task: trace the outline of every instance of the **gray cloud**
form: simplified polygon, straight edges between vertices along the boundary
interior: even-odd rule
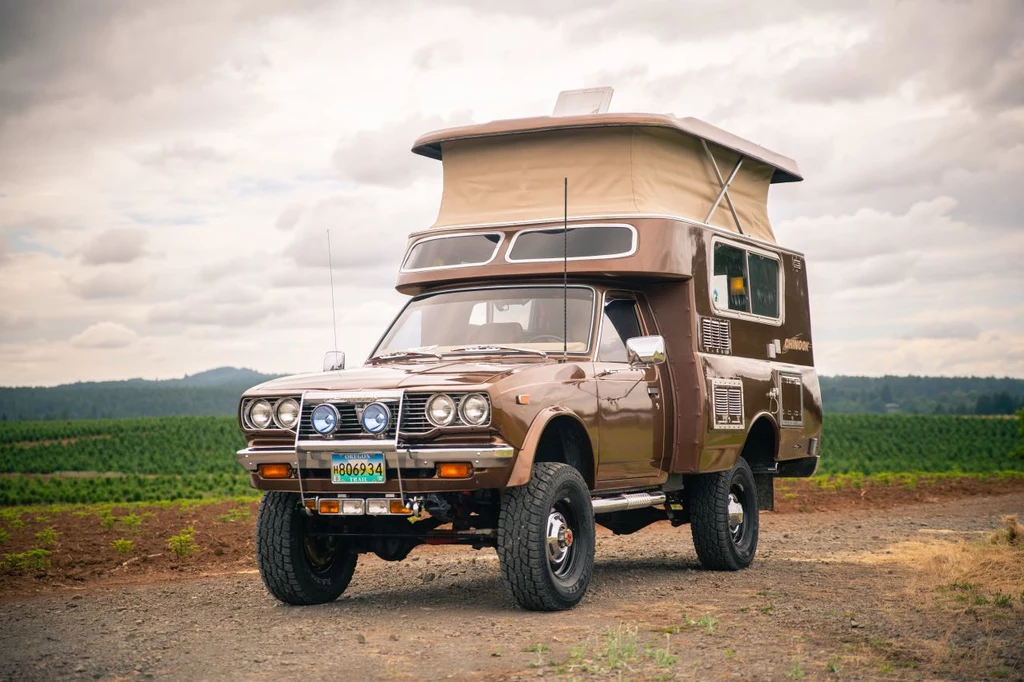
[[[281,214],[278,218],[275,224],[276,229],[283,231],[289,231],[293,229],[300,219],[304,211],[304,207],[292,204],[288,206]]]
[[[127,298],[137,296],[146,288],[147,280],[135,273],[127,273],[120,270],[113,270],[106,269],[92,276],[81,279],[72,279],[68,281],[69,289],[80,298],[87,300],[97,300]]]
[[[419,178],[434,173],[440,176],[440,166],[436,161],[410,155],[409,150],[417,137],[425,132],[464,124],[472,122],[472,114],[468,111],[461,111],[444,118],[416,116],[394,122],[377,129],[356,131],[343,138],[336,149],[332,159],[334,167],[343,179],[362,184],[394,188],[405,188]]]
[[[97,265],[117,263],[130,263],[146,255],[145,246],[148,240],[148,236],[142,229],[128,228],[115,228],[100,233],[79,252],[84,264]]]
[[[82,348],[113,349],[126,347],[135,342],[138,336],[135,331],[119,323],[104,321],[92,325],[70,339],[71,345]]]
[[[192,166],[208,163],[222,163],[228,160],[228,156],[212,147],[198,144],[192,141],[185,140],[163,145],[161,148],[143,155],[139,161],[145,165],[160,166],[175,164],[182,164]]]
[[[901,337],[905,339],[966,339],[970,340],[977,339],[980,334],[980,329],[973,323],[954,320],[940,321],[915,327]]]
[[[895,93],[903,84],[914,83],[944,97],[953,92],[973,93],[975,103],[992,107],[1017,106],[1024,103],[1024,88],[1019,87],[1024,78],[1024,39],[1019,27],[1024,24],[1024,5],[1017,0],[990,0],[980,3],[969,0],[911,0],[877,5],[869,20],[869,37],[834,58],[819,58],[806,61],[791,72],[784,87],[794,96],[820,101],[850,101]]]

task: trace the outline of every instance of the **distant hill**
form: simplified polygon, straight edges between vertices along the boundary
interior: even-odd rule
[[[1024,407],[1024,379],[985,377],[936,377],[902,376],[865,377],[857,376],[821,377],[823,403],[826,412],[855,413],[878,413],[895,412],[917,414],[974,414],[989,415],[1010,414]]]
[[[245,369],[221,367],[178,379],[164,380],[135,379],[105,382],[82,382],[51,387],[0,387],[0,421],[109,418],[116,417],[191,415],[234,415],[241,393],[252,386],[278,376]]]
[[[118,417],[191,415],[233,415],[242,392],[254,385],[276,377],[249,369],[221,367],[178,379],[158,380],[133,379],[124,381],[75,383],[53,387],[26,387],[0,388],[0,421],[109,418]],[[881,413],[892,412],[926,414],[1009,414],[1024,407],[1024,380],[1007,378],[957,377],[877,377],[836,376],[821,378],[822,396],[826,413]]]

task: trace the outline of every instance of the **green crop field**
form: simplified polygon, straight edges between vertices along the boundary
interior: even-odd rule
[[[255,494],[248,486],[248,478],[235,461],[234,452],[245,445],[234,417],[164,417],[105,420],[0,423],[0,505],[67,502],[132,502],[233,496]],[[987,474],[1024,471],[1024,457],[1013,454],[1020,440],[1017,420],[975,417],[834,414],[826,417],[820,474],[944,473]]]

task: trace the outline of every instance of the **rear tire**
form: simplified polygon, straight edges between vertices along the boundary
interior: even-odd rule
[[[741,457],[732,470],[694,476],[690,486],[689,501],[691,530],[695,548],[701,564],[705,569],[734,571],[746,568],[752,563],[756,552],[758,537],[758,505],[755,479],[747,462]]]
[[[357,562],[357,555],[342,538],[309,536],[310,519],[300,504],[300,496],[294,493],[266,492],[259,506],[256,527],[256,553],[259,570],[267,591],[280,601],[294,605],[309,605],[326,603],[337,599],[349,585]]]
[[[503,582],[513,598],[522,608],[535,611],[565,610],[576,606],[584,597],[593,572],[595,544],[594,514],[588,487],[579,472],[568,464],[545,462],[534,464],[529,484],[505,490],[499,518],[497,549]]]

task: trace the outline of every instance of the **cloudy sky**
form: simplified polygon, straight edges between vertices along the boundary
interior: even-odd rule
[[[332,229],[340,344],[358,364],[403,302],[392,286],[406,235],[433,222],[440,194],[440,164],[408,153],[418,133],[448,125],[549,113],[559,90],[602,85],[616,88],[612,109],[695,116],[797,159],[807,180],[773,188],[769,207],[780,242],[808,254],[817,365],[824,374],[1024,375],[1024,4],[1018,0],[760,2],[599,0],[594,2],[213,0],[163,2],[0,0],[0,385],[39,385],[132,377],[169,378],[227,364],[283,373],[317,368],[332,339],[325,230]]]

